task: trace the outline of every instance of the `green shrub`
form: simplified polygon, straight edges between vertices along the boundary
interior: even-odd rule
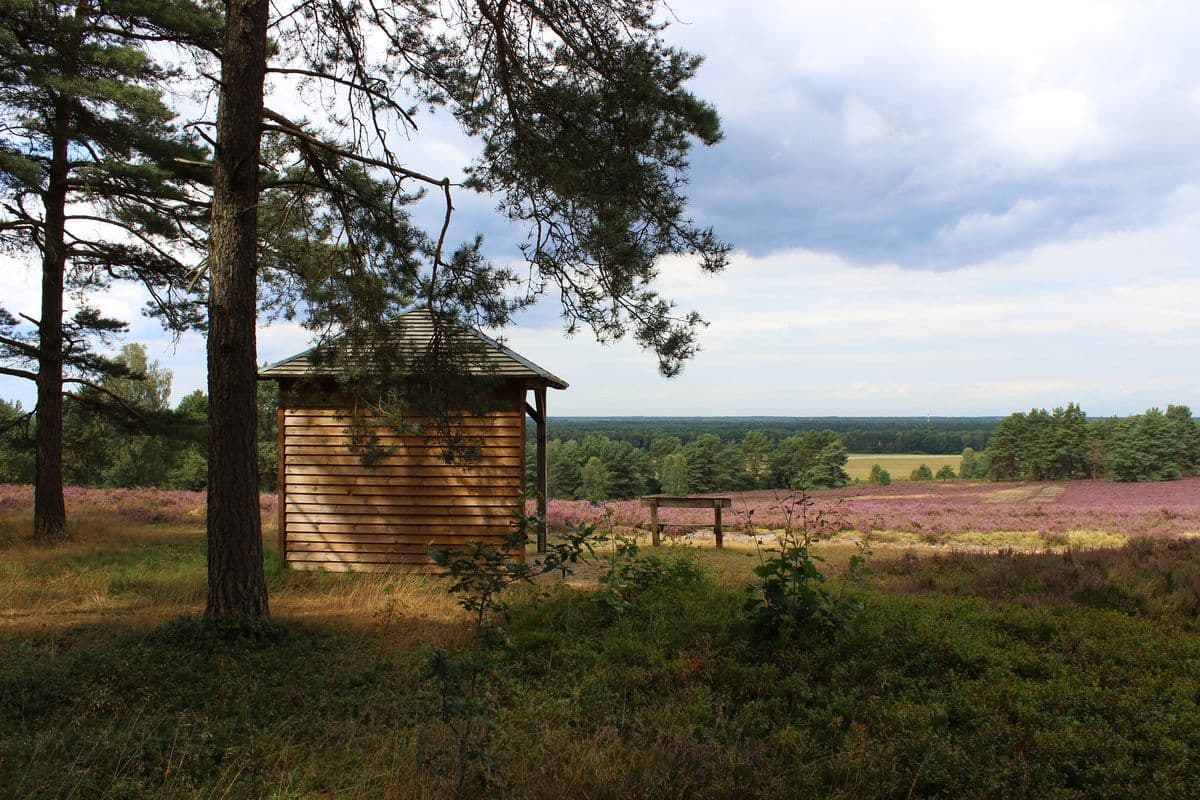
[[[824,560],[810,551],[813,541],[846,529],[845,519],[835,510],[819,508],[805,492],[799,492],[782,499],[778,507],[785,519],[785,527],[777,537],[776,547],[758,547],[759,564],[753,570],[759,581],[748,588],[744,609],[750,623],[766,640],[781,641],[805,637],[827,639],[844,628],[862,608],[862,602],[857,593],[851,590],[861,577],[867,552],[865,539],[859,554],[852,556],[841,581],[833,589],[817,565]]]
[[[648,594],[696,586],[705,579],[705,571],[692,557],[676,555],[641,555],[636,538],[613,535],[611,539],[612,546],[608,568],[599,578],[602,590],[595,595],[595,601],[613,617],[621,616],[640,598]]]
[[[919,467],[913,470],[910,475],[910,480],[917,481],[928,481],[933,480],[934,474],[928,465],[922,463]]]

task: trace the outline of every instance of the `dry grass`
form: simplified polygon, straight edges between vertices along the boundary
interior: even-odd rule
[[[145,631],[179,616],[196,616],[202,611],[205,591],[204,536],[202,525],[157,525],[126,522],[111,514],[80,515],[73,518],[71,541],[52,548],[31,545],[24,537],[30,525],[26,514],[0,516],[0,635],[32,631],[51,632],[89,624],[110,622]],[[383,636],[397,646],[455,644],[464,633],[463,616],[438,577],[395,574],[355,574],[287,571],[278,567],[274,525],[263,526],[271,611],[277,620],[308,626],[333,626]],[[877,530],[872,534],[873,561],[890,561],[911,553],[922,556],[950,551],[1039,551],[1120,546],[1128,540],[1125,535],[1093,531],[1046,534],[1033,531],[983,531],[935,537],[902,531]],[[716,549],[710,533],[698,533],[688,539],[666,539],[661,554],[693,557],[725,588],[739,588],[751,580],[759,549],[752,538],[730,530],[723,550]],[[824,559],[829,572],[837,574],[857,551],[861,535],[851,530],[814,545],[814,553]],[[567,584],[593,587],[606,567],[603,549],[597,561],[577,566]],[[644,552],[650,552],[649,534],[631,527],[622,533],[636,536]],[[759,541],[770,547],[773,534],[762,530]]]
[[[491,794],[507,797],[863,797],[1194,796],[1200,740],[1200,641],[1195,632],[1200,551],[1184,542],[1136,542],[1124,551],[986,557],[978,553],[916,559],[905,554],[951,550],[887,531],[875,534],[876,566],[863,615],[838,639],[771,648],[750,642],[737,612],[756,557],[754,541],[731,534],[721,551],[710,541],[669,543],[656,554],[694,557],[713,578],[677,591],[644,594],[617,616],[592,593],[541,585],[517,592],[504,628],[510,642],[489,677],[500,732],[489,745],[498,771]],[[79,516],[74,541],[49,550],[31,547],[14,534],[0,539],[0,647],[12,656],[0,661],[0,795],[28,797],[231,798],[433,798],[449,796],[455,743],[439,713],[425,650],[465,643],[465,621],[438,577],[284,571],[278,567],[273,528],[263,531],[273,623],[226,637],[196,621],[164,621],[199,612],[204,588],[203,527],[127,524]],[[852,533],[813,546],[834,575],[856,549]],[[973,547],[1046,546],[1019,531],[980,534]],[[1100,543],[1101,533],[1064,533],[1065,543]],[[20,532],[29,520],[0,518],[0,531]],[[603,563],[582,570],[579,579],[594,581]]]
[[[912,471],[925,463],[934,474],[944,465],[950,465],[957,474],[961,459],[959,455],[859,454],[851,454],[848,458],[846,470],[852,479],[863,480],[868,479],[873,464],[878,464],[889,472],[893,481],[907,481]]]
[[[73,519],[71,540],[50,548],[32,544],[25,538],[30,522],[25,515],[0,516],[0,636],[37,631],[50,634],[86,624],[116,623],[135,630],[148,630],[179,616],[196,616],[203,610],[205,591],[204,529],[199,525],[152,525],[124,523],[108,514]],[[296,572],[279,570],[274,526],[263,526],[271,609],[275,618],[283,622],[367,630],[399,645],[419,643],[443,645],[458,639],[463,617],[437,578],[397,574],[368,575]]]

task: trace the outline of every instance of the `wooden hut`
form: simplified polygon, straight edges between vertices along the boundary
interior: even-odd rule
[[[527,415],[537,424],[536,493],[542,523],[537,531],[539,552],[545,548],[546,448],[546,388],[566,389],[568,383],[474,329],[464,328],[454,333],[469,338],[479,356],[467,370],[485,375],[496,400],[485,414],[454,414],[453,421],[483,446],[480,459],[448,465],[433,433],[376,428],[389,453],[372,466],[364,465],[361,452],[351,447],[347,407],[337,392],[331,369],[309,350],[263,369],[259,378],[279,381],[278,439],[279,453],[279,548],[283,561],[292,568],[340,571],[431,571],[427,547],[478,541],[500,544],[510,535],[524,499]],[[419,351],[433,336],[433,319],[424,309],[408,312],[395,320],[397,346]]]

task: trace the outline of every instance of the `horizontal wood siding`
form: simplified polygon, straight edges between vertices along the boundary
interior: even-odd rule
[[[281,415],[283,478],[280,494],[287,562],[292,568],[338,571],[378,571],[393,569],[416,572],[437,571],[427,552],[428,547],[451,547],[475,540],[499,546],[510,535],[516,514],[522,510],[525,444],[523,389],[508,408],[479,417],[461,416],[456,422],[467,434],[478,437],[483,452],[478,463],[446,465],[441,450],[429,435],[379,428],[379,444],[392,450],[374,467],[366,467],[351,449],[346,420],[336,409],[310,405],[285,409]]]

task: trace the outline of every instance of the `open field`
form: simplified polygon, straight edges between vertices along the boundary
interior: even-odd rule
[[[912,482],[885,487],[863,486],[814,493],[814,499],[838,516],[848,538],[855,538],[860,532],[873,531],[876,543],[906,546],[965,546],[1035,550],[1073,546],[1117,546],[1136,536],[1200,536],[1200,477],[1165,483],[1116,484],[1104,481],[1077,481],[1052,483]],[[551,527],[561,527],[569,522],[600,521],[610,516],[615,525],[633,528],[649,526],[649,510],[637,500],[609,502],[596,506],[583,501],[551,500],[548,509]],[[789,504],[787,492],[762,491],[733,494],[733,507],[725,512],[725,526],[733,532],[748,525],[757,532],[782,529]],[[712,522],[711,510],[662,509],[659,519],[669,526]]]
[[[847,631],[827,640],[770,645],[755,638],[739,613],[755,559],[746,542],[723,551],[670,545],[657,553],[702,564],[705,578],[630,594],[619,613],[600,600],[605,590],[548,584],[513,591],[504,645],[488,676],[498,735],[487,742],[492,771],[475,771],[467,795],[530,798],[723,797],[1192,797],[1200,775],[1200,545],[1185,534],[1199,527],[1195,480],[1168,485],[1120,487],[1104,484],[961,486],[936,496],[944,513],[915,486],[820,494],[821,505],[873,509],[898,531],[910,523],[945,523],[940,541],[880,545],[862,594],[866,608]],[[269,524],[263,534],[274,623],[219,627],[196,622],[204,594],[203,496],[186,493],[71,493],[75,541],[52,549],[35,548],[19,538],[28,523],[28,491],[0,487],[0,703],[0,796],[40,798],[431,798],[452,796],[454,735],[439,715],[438,684],[429,671],[431,651],[460,652],[469,639],[466,621],[438,578],[280,571]],[[983,526],[993,520],[1042,521],[1048,533],[1081,521],[1132,543],[1120,549],[987,555],[946,546],[973,513]],[[833,574],[853,547],[836,540],[816,546]],[[769,520],[774,499],[747,495],[739,502]]]
[[[943,465],[950,465],[957,475],[961,459],[960,455],[921,455],[899,454],[849,454],[846,469],[852,479],[866,481],[874,464],[878,464],[888,471],[893,481],[907,481],[914,470],[925,463],[935,475]]]

